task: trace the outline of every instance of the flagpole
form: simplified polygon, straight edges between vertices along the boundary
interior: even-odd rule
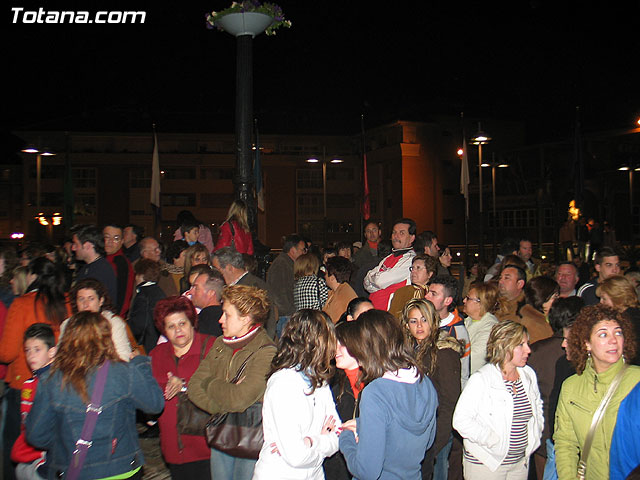
[[[364,242],[363,234],[364,226],[364,222],[370,219],[370,204],[369,191],[367,167],[366,146],[366,142],[364,120],[364,112],[361,116],[361,131],[362,143],[363,165],[363,201],[361,206],[360,225],[360,241]]]
[[[156,125],[155,122],[152,126],[153,132],[153,138],[154,144],[152,158],[152,173],[150,193],[150,202],[154,217],[154,235],[159,238],[158,232],[159,233],[161,221],[160,189],[160,179],[159,156],[158,143],[157,138]]]
[[[468,231],[469,209],[468,191],[469,179],[468,163],[466,143],[466,138],[464,124],[464,114],[462,111],[460,115],[462,134],[462,146],[463,152],[461,160],[461,173],[460,188],[465,200],[465,218],[464,225],[465,247],[465,266],[469,266],[469,246]]]

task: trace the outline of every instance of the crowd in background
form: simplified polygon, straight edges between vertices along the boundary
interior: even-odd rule
[[[548,266],[535,257],[530,239],[504,239],[494,263],[454,264],[451,249],[431,231],[418,232],[414,221],[403,217],[390,226],[387,236],[376,221],[366,222],[363,242],[319,246],[297,233],[283,237],[282,249],[261,276],[244,203],[235,200],[215,242],[208,227],[187,211],[180,213],[172,240],[165,244],[134,225],[77,225],[59,247],[31,244],[18,251],[12,247],[0,248],[0,376],[4,379],[1,416],[3,478],[143,478],[144,457],[138,438],[159,436],[162,454],[172,478],[257,479],[294,478],[419,479],[624,479],[639,467],[640,371],[636,340],[640,334],[639,268],[610,246],[601,246],[584,258],[569,247],[572,259]],[[203,427],[186,425],[186,410],[211,418],[257,420],[260,436],[252,453],[220,445]]]

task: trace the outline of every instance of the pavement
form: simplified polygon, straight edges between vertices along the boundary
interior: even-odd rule
[[[145,459],[145,464],[143,468],[143,480],[156,480],[171,479],[170,473],[163,459],[160,448],[160,442],[158,437],[154,438],[140,438],[139,440]],[[142,432],[146,429],[138,424],[138,432]]]

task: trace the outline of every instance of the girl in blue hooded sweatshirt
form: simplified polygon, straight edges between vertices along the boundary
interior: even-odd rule
[[[356,480],[382,479],[397,479],[416,480],[421,479],[421,462],[434,439],[436,427],[437,394],[430,380],[422,372],[404,338],[403,330],[397,319],[387,312],[379,310],[371,310],[362,314],[357,321],[351,322],[341,331],[341,342],[360,365],[359,381],[364,387],[359,400],[359,417],[343,423],[339,441],[340,450],[346,459],[348,469]]]

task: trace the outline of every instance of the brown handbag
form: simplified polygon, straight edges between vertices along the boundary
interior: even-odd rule
[[[177,422],[178,440],[179,448],[183,449],[180,435],[195,435],[204,436],[206,424],[211,417],[209,413],[196,406],[188,397],[187,392],[179,392],[177,395]],[[202,361],[207,345],[212,337],[208,336],[203,340],[200,355],[199,363]]]
[[[257,459],[264,441],[262,425],[262,402],[256,402],[242,412],[233,412],[214,414],[206,425],[206,436],[208,445],[231,456],[240,458]],[[230,382],[234,384],[240,380],[249,360],[255,351],[243,363],[235,376]],[[273,345],[262,345],[261,348]]]

